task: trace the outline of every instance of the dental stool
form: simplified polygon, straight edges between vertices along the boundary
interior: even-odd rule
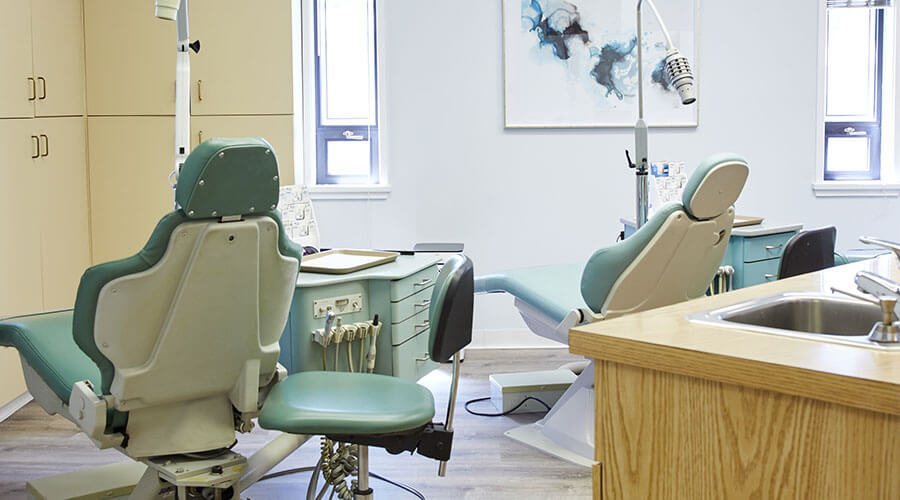
[[[0,344],[18,349],[30,394],[48,413],[61,415],[75,423],[100,448],[114,448],[147,466],[130,498],[156,498],[163,488],[176,488],[179,498],[186,498],[187,487],[206,488],[218,498],[238,492],[302,442],[295,436],[276,440],[283,449],[273,456],[269,445],[248,460],[227,450],[235,443],[235,431],[249,432],[271,387],[287,375],[277,363],[280,338],[288,316],[303,251],[287,238],[277,210],[279,179],[276,157],[269,144],[261,139],[213,139],[198,146],[188,157],[177,180],[176,199],[180,207],[161,218],[143,249],[134,256],[89,267],[81,278],[74,309],[0,320]]]
[[[681,203],[671,203],[663,206],[633,235],[619,243],[597,250],[584,265],[556,265],[520,269],[477,277],[475,283],[476,293],[509,293],[526,324],[535,334],[567,344],[569,330],[577,325],[667,305],[703,296],[721,264],[731,232],[734,216],[733,205],[741,192],[749,173],[746,160],[735,154],[719,154],[710,157],[699,165],[686,185]],[[589,364],[545,417],[537,423],[508,431],[508,436],[578,464],[589,465],[593,460],[594,443],[593,426],[593,365]]]
[[[459,373],[459,351],[471,342],[474,293],[474,275],[471,260],[461,255],[453,255],[443,266],[435,283],[430,302],[429,321],[431,325],[429,341],[429,356],[436,361],[445,361],[453,358],[453,372],[446,424],[431,423],[435,413],[434,398],[428,389],[411,381],[378,374],[314,371],[296,373],[276,385],[268,396],[259,419],[260,427],[300,435],[323,435],[333,441],[359,445],[358,461],[359,481],[353,493],[356,499],[373,498],[368,479],[368,446],[384,447],[391,454],[416,451],[425,456],[440,460],[439,475],[443,476],[450,456],[453,435],[452,424]]]

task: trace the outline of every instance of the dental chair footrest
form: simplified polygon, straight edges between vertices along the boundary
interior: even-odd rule
[[[377,447],[382,448],[392,454],[399,454],[407,451],[416,452],[426,457],[442,461],[449,461],[452,449],[453,431],[448,431],[443,423],[430,423],[422,427],[408,432],[384,435],[330,434],[325,436],[334,441]]]

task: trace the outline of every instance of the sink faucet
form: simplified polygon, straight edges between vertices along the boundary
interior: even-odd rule
[[[873,296],[877,299],[877,303],[881,308],[883,316],[881,321],[875,324],[869,334],[869,339],[875,342],[886,343],[900,343],[900,322],[893,321],[895,307],[900,297],[900,284],[889,279],[867,271],[859,271],[854,279],[859,290]]]
[[[869,236],[860,236],[859,241],[865,244],[870,245],[878,246],[887,249],[891,251],[900,259],[900,243],[893,242],[878,238]]]

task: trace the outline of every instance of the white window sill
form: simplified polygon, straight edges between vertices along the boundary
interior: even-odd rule
[[[892,183],[876,181],[821,181],[813,184],[812,187],[816,197],[895,197],[900,196],[900,183]]]
[[[380,184],[378,185],[309,185],[308,190],[311,199],[316,200],[384,200],[389,197],[392,187],[388,184]]]

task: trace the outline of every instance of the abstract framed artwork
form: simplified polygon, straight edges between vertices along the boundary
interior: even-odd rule
[[[503,0],[505,121],[506,128],[632,127],[637,119],[637,73],[636,0]],[[697,127],[699,114],[696,103],[684,107],[664,73],[666,49],[664,36],[648,5],[643,6],[643,64],[645,119],[650,127]],[[656,4],[675,45],[689,60],[696,78],[699,71],[697,17],[700,0],[667,0]]]

